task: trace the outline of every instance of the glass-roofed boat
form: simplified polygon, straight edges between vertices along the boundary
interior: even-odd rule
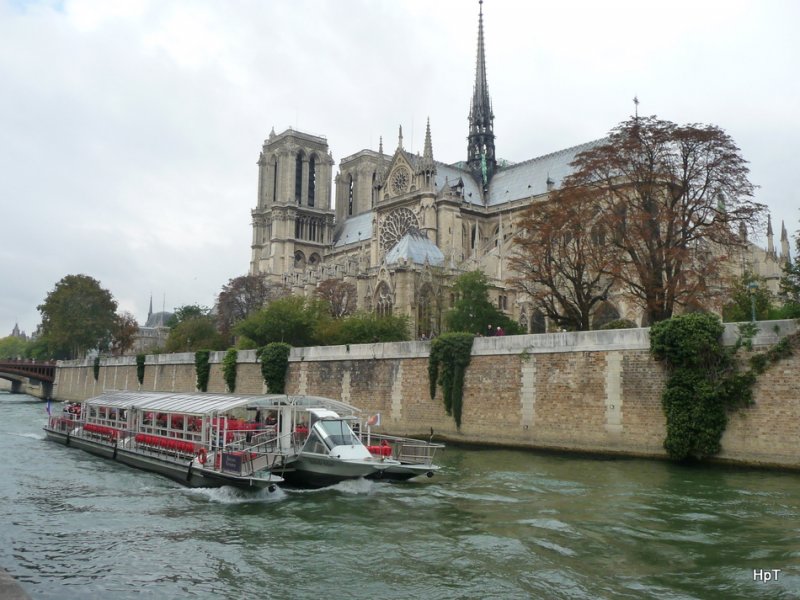
[[[197,487],[235,486],[245,488],[271,488],[285,480],[295,484],[318,487],[358,477],[405,479],[424,473],[431,474],[438,468],[431,464],[432,452],[441,445],[405,439],[405,446],[396,437],[391,447],[369,448],[362,442],[360,410],[350,405],[330,398],[305,395],[233,395],[229,394],[108,391],[51,417],[45,430],[48,438],[129,465],[162,474],[186,485]],[[419,459],[409,462],[408,447],[414,447]]]
[[[132,466],[158,473],[191,487],[216,487],[228,485],[244,488],[274,488],[283,480],[270,469],[271,451],[276,442],[276,426],[259,417],[264,415],[263,407],[273,402],[269,396],[251,396],[110,391],[85,401],[78,408],[74,405],[59,415],[51,415],[45,428],[47,438]]]

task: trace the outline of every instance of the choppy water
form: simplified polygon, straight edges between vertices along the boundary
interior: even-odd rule
[[[359,481],[314,491],[282,490],[274,494],[218,490],[189,490],[157,475],[131,469],[45,440],[41,428],[45,422],[44,405],[34,398],[0,394],[0,563],[34,599],[311,598],[399,599],[650,598],[800,598],[800,474],[684,467],[640,460],[595,460],[515,451],[448,449],[442,457],[445,472],[431,480],[401,484]],[[753,569],[780,569],[777,582],[753,582]]]

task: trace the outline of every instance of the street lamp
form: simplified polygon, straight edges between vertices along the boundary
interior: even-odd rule
[[[758,289],[758,283],[755,281],[750,281],[747,286],[750,294],[751,304],[751,321],[755,322],[756,318],[755,299],[756,290]]]

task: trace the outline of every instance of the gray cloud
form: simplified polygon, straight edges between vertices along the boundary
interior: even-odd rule
[[[388,152],[396,146],[398,125],[403,124],[406,146],[421,149],[426,117],[431,117],[435,158],[449,162],[463,159],[474,64],[478,4],[460,0],[260,2],[152,1],[109,2],[78,0],[26,2],[0,0],[0,205],[2,212],[0,335],[7,335],[16,320],[29,332],[40,320],[35,308],[63,275],[83,272],[100,280],[126,309],[143,321],[151,291],[156,305],[210,304],[226,280],[248,271],[251,209],[255,206],[257,155],[270,128],[294,127],[327,137],[336,160],[366,147],[377,148],[380,135]],[[634,94],[639,94],[641,112],[680,122],[711,122],[728,130],[749,160],[760,200],[770,206],[777,232],[783,219],[792,233],[800,220],[791,163],[800,152],[799,82],[794,75],[800,50],[793,28],[800,19],[800,6],[793,2],[573,2],[545,3],[488,0],[484,3],[489,83],[495,109],[498,154],[516,162],[600,137],[632,112]]]

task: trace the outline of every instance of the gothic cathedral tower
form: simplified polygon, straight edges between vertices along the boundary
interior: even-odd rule
[[[334,213],[330,206],[332,169],[333,161],[325,138],[288,129],[277,136],[273,129],[263,145],[259,159],[258,204],[252,212],[253,226],[252,254],[250,274],[263,274],[272,282],[291,286],[299,282],[286,280],[286,274],[303,273],[307,266],[312,267],[321,263],[325,250],[331,242],[334,224]]]

